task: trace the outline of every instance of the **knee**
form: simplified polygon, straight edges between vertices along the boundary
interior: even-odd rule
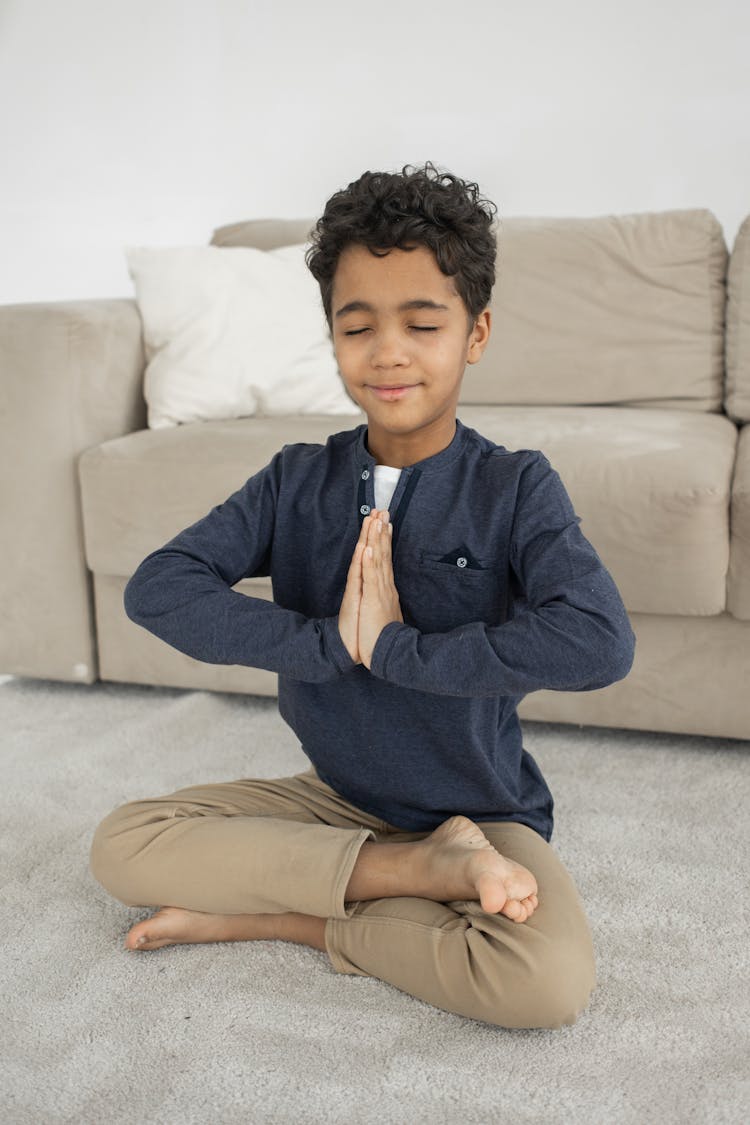
[[[555,1029],[574,1024],[587,1007],[596,984],[596,976],[593,950],[588,942],[572,945],[549,942],[534,943],[534,950],[519,951],[514,972],[509,970],[507,948],[503,950],[495,979],[497,987],[492,1007],[492,1022],[499,1026],[528,1029]]]
[[[552,957],[548,965],[539,971],[536,986],[537,1001],[533,1011],[534,1023],[529,1025],[539,1028],[556,1029],[574,1024],[587,1007],[596,984],[596,978],[593,958],[578,951],[569,958]]]
[[[89,870],[96,880],[111,894],[126,905],[138,905],[128,899],[124,875],[127,864],[127,846],[124,836],[125,823],[130,806],[126,804],[114,810],[99,823],[93,835],[89,855]]]

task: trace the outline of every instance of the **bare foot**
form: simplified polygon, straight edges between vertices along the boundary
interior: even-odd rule
[[[129,950],[154,950],[174,943],[197,943],[269,939],[274,936],[274,915],[257,914],[241,915],[226,915],[205,913],[166,905],[149,918],[135,924],[126,937],[125,948]]]
[[[482,832],[478,825],[465,816],[457,815],[448,819],[419,844],[426,849],[428,878],[432,884],[432,896],[438,901],[467,900],[479,900],[483,910],[489,913],[501,913],[515,922],[526,922],[538,905],[536,878],[525,867],[501,855]]]

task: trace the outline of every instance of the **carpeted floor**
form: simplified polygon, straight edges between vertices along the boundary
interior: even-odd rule
[[[748,935],[750,742],[526,723],[526,740],[557,798],[554,845],[574,876],[589,913],[597,955],[598,987],[586,1012],[574,1026],[557,1031],[508,1031],[440,1011],[376,979],[337,974],[325,954],[294,943],[268,942],[173,946],[140,955],[123,950],[129,926],[154,911],[125,907],[108,895],[88,872],[88,850],[95,825],[118,804],[200,782],[298,773],[308,762],[277,714],[275,700],[108,684],[90,687],[16,679],[0,684],[2,899],[0,919],[3,1046],[0,1058],[0,1120],[7,1125],[153,1123],[333,1123],[401,1125],[527,1122],[570,1125],[736,1123],[750,1121]]]

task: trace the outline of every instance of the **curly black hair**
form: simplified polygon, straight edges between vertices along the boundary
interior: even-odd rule
[[[383,256],[395,247],[408,251],[421,244],[431,249],[442,272],[452,278],[467,310],[471,329],[480,312],[488,306],[495,280],[496,232],[493,222],[497,209],[494,203],[480,197],[478,185],[461,179],[449,172],[441,172],[429,160],[423,167],[405,165],[401,173],[367,172],[331,197],[310,234],[311,245],[305,255],[307,265],[318,282],[328,326],[332,328],[332,292],[335,273],[341,253],[350,244],[364,244],[375,256]]]

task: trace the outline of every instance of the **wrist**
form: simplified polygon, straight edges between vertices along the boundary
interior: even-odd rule
[[[348,672],[359,663],[359,657],[353,657],[342,635],[339,618],[335,617],[323,619],[323,626],[326,649],[332,661],[342,674]]]
[[[387,678],[386,671],[387,663],[394,645],[399,635],[407,628],[412,628],[401,621],[390,621],[380,632],[370,652],[368,668],[375,675],[383,679]]]

